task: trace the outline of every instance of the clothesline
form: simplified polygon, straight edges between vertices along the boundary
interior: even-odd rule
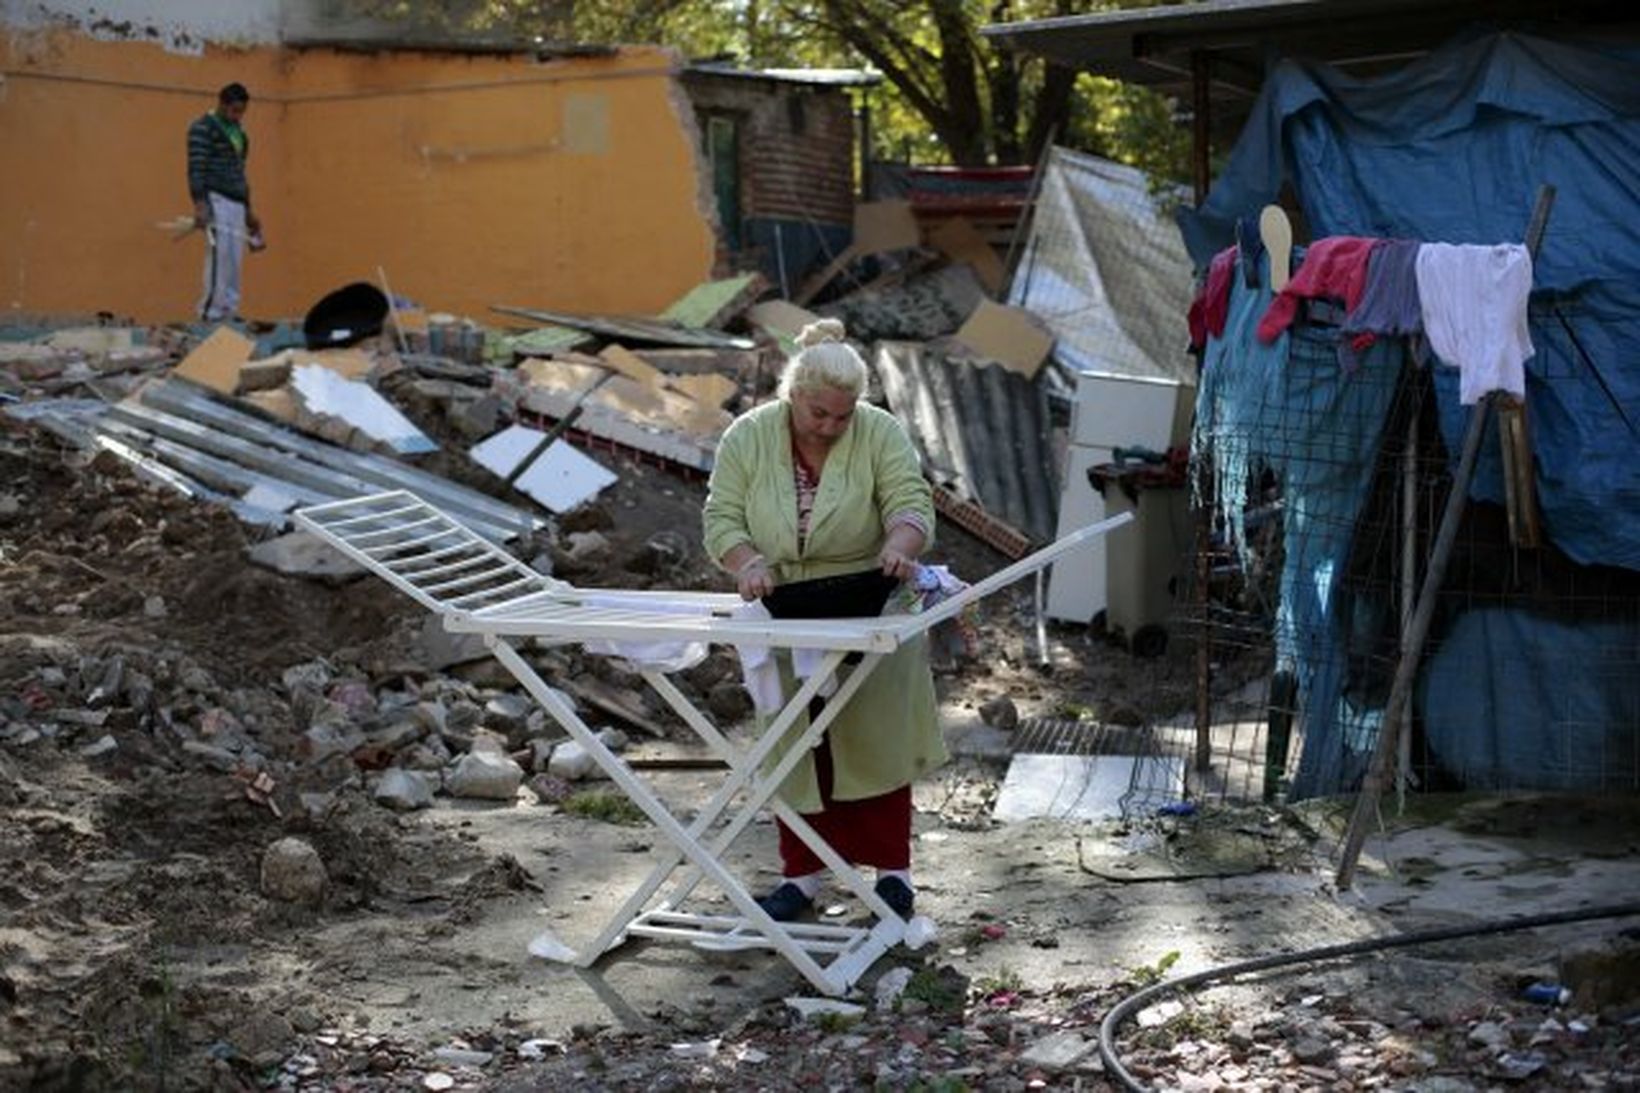
[[[1308,247],[1292,280],[1275,294],[1257,326],[1257,337],[1267,345],[1282,336],[1297,317],[1302,301],[1338,300],[1345,310],[1339,336],[1347,352],[1364,349],[1380,336],[1422,337],[1441,361],[1460,370],[1460,403],[1471,406],[1495,390],[1523,400],[1525,392],[1525,362],[1534,352],[1527,325],[1527,306],[1532,284],[1532,258],[1521,244],[1451,244],[1337,235],[1316,241]],[[1239,248],[1234,245],[1215,255],[1190,313],[1191,343],[1199,349],[1224,333],[1233,274],[1240,260]]]

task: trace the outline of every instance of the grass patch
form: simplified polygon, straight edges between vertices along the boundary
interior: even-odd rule
[[[829,1011],[815,1014],[812,1019],[815,1026],[828,1035],[833,1035],[845,1033],[863,1020],[863,1015]]]
[[[908,983],[901,997],[922,1002],[935,1012],[945,1014],[962,1014],[968,991],[968,981],[953,969],[925,967],[917,971]]]
[[[569,795],[560,805],[566,814],[624,826],[640,826],[648,823],[648,818],[639,807],[623,794],[601,790],[586,790]]]

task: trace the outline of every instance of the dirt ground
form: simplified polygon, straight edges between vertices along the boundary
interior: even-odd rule
[[[1336,815],[1241,808],[1117,829],[1046,821],[1000,826],[988,818],[1003,764],[962,758],[916,787],[919,907],[941,926],[934,946],[886,958],[861,990],[868,1007],[879,978],[905,967],[912,983],[896,1002],[855,1015],[804,1021],[781,1000],[813,992],[772,956],[629,944],[587,971],[529,958],[528,944],[548,931],[570,945],[586,940],[652,862],[658,833],[613,808],[576,813],[527,788],[511,803],[441,799],[426,812],[388,812],[366,792],[376,769],[408,758],[400,727],[433,716],[410,749],[458,742],[492,722],[492,699],[513,689],[488,663],[429,669],[420,610],[372,579],[330,584],[280,576],[245,561],[252,534],[224,512],[151,490],[117,465],[81,461],[30,433],[0,433],[0,1007],[0,1088],[51,1090],[731,1088],[1104,1089],[1111,1082],[1092,1047],[1100,1017],[1125,991],[1162,976],[1258,955],[1512,913],[1630,901],[1640,892],[1640,829],[1633,808],[1460,806],[1374,838],[1358,891],[1338,894],[1328,882]],[[1640,1087],[1640,1055],[1627,918],[1459,943],[1239,983],[1146,1011],[1123,1045],[1140,1078],[1167,1089],[1619,1089]],[[1050,671],[1036,668],[1028,596],[1021,588],[989,605],[980,659],[938,675],[947,723],[971,726],[984,702],[1006,694],[1024,714],[1149,722],[1188,709],[1193,675],[1187,646],[1143,664],[1082,630],[1055,630]],[[617,460],[621,481],[595,508],[523,550],[548,552],[577,583],[701,587],[715,579],[696,545],[702,484]],[[286,836],[308,840],[325,866],[323,896],[307,904],[264,896],[259,877],[266,848]],[[1520,987],[1539,978],[1569,981],[1584,950],[1601,950],[1568,1006],[1551,1010],[1523,1000]],[[755,825],[730,856],[758,889],[774,877],[773,830]],[[953,529],[935,555],[969,578],[995,570],[1003,560]],[[714,771],[654,773],[663,798],[684,811],[706,799]],[[547,666],[619,689],[632,681],[619,667],[566,652]],[[681,736],[655,741],[634,730],[633,758],[693,755]],[[570,558],[562,537],[577,527],[607,539],[596,559]],[[1112,879],[1104,863],[1123,858],[1161,863],[1144,882]],[[721,659],[693,671],[685,685],[702,694],[725,679]],[[843,918],[858,912],[832,893],[820,901]]]

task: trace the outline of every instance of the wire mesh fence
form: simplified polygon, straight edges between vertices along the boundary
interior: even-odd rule
[[[1451,488],[1452,434],[1434,374],[1395,339],[1355,354],[1323,323],[1297,326],[1281,353],[1247,354],[1204,373],[1193,449],[1198,498],[1213,513],[1212,534],[1198,541],[1200,579],[1179,599],[1173,627],[1206,643],[1208,670],[1199,681],[1203,715],[1158,729],[1173,749],[1193,749],[1205,737],[1210,767],[1193,775],[1197,795],[1241,800],[1290,800],[1354,792],[1372,755],[1441,512]],[[1420,655],[1395,774],[1401,791],[1554,791],[1624,794],[1640,791],[1640,573],[1621,567],[1578,564],[1545,537],[1525,546],[1502,500],[1471,495],[1437,603],[1431,636]],[[1504,440],[1494,422],[1482,444],[1487,459],[1501,463]],[[1539,473],[1540,489],[1558,488]]]

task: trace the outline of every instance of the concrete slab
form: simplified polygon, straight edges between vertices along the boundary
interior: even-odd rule
[[[1155,758],[1132,756],[1080,756],[1015,754],[993,811],[994,819],[1005,822],[1039,818],[1094,821],[1122,818],[1122,801],[1141,774],[1148,791],[1154,791],[1160,781],[1178,786],[1178,796],[1183,792],[1184,760],[1173,757]]]

